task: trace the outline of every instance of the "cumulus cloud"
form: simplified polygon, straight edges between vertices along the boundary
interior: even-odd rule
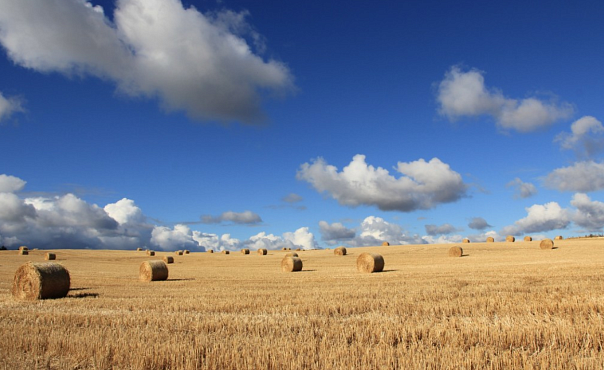
[[[509,183],[505,186],[514,188],[515,192],[514,197],[515,199],[526,198],[536,195],[538,191],[536,187],[531,183],[523,182],[520,178],[516,178]]]
[[[502,230],[502,234],[516,235],[530,233],[543,232],[565,228],[571,223],[571,216],[568,211],[560,207],[558,203],[554,202],[552,202],[542,205],[536,205],[526,208],[527,216],[517,221],[512,225],[504,227]]]
[[[4,192],[11,193],[17,192],[22,190],[26,184],[26,181],[16,177],[3,174],[0,174],[0,193]]]
[[[559,143],[562,149],[573,150],[578,158],[590,158],[599,153],[604,149],[604,127],[600,121],[591,116],[585,116],[571,124],[571,133],[560,133],[554,140]]]
[[[198,242],[194,238],[193,233],[187,225],[177,224],[173,229],[163,226],[156,226],[153,230],[151,235],[152,235],[150,242],[154,245],[163,250],[181,250],[179,249],[198,250],[205,251],[205,249],[200,247]]]
[[[344,241],[352,239],[356,236],[356,230],[354,229],[348,228],[341,223],[338,222],[330,224],[325,221],[320,221],[319,226],[321,235],[321,239],[331,245],[337,244],[338,241]]]
[[[593,161],[584,161],[582,162],[577,162],[570,166],[556,169],[547,175],[544,180],[544,185],[550,188],[562,191],[585,192],[595,191],[604,189],[604,163],[600,163]]]
[[[565,103],[545,102],[533,97],[518,100],[505,97],[499,90],[486,88],[483,72],[475,69],[465,72],[455,65],[445,75],[438,87],[437,100],[440,106],[439,113],[451,120],[455,120],[461,117],[474,117],[486,115],[491,116],[499,127],[506,130],[511,129],[524,133],[548,126],[557,121],[569,117],[573,112],[572,105]]]
[[[373,246],[380,245],[384,242],[388,242],[392,245],[417,244],[423,244],[427,243],[418,234],[411,234],[399,225],[387,222],[382,218],[374,216],[370,216],[365,218],[358,228],[358,236],[346,243],[354,247],[367,246]]]
[[[105,15],[103,9],[83,0],[34,0],[20,1],[0,0],[0,41],[16,64],[41,72],[56,72],[68,75],[93,76],[113,81],[121,92],[134,96],[157,98],[164,109],[184,111],[194,119],[255,123],[264,119],[260,104],[263,91],[281,94],[293,90],[293,79],[286,65],[274,60],[264,61],[246,41],[246,37],[262,49],[262,39],[246,21],[247,12],[236,13],[228,10],[205,14],[192,7],[185,8],[180,0],[119,0],[116,5],[113,22]]]
[[[485,219],[481,217],[475,217],[470,220],[470,221],[468,225],[469,228],[476,230],[483,230],[489,227],[493,226],[489,225]]]
[[[432,236],[444,234],[449,234],[454,232],[459,231],[457,228],[450,224],[446,223],[445,224],[439,225],[432,225],[434,224],[425,225],[425,229],[427,234]]]
[[[468,187],[462,180],[461,175],[454,171],[446,164],[435,158],[427,162],[422,159],[412,162],[398,162],[397,171],[404,176],[396,178],[385,169],[368,165],[365,161],[365,156],[360,154],[353,157],[352,161],[341,172],[334,166],[328,164],[323,158],[319,158],[311,163],[303,163],[297,173],[297,179],[309,182],[318,192],[326,192],[342,205],[354,207],[361,205],[376,206],[380,209],[386,211],[396,210],[405,212],[409,212],[421,209],[431,209],[440,204],[454,202],[465,196]]]
[[[0,122],[8,118],[17,112],[23,112],[24,110],[22,106],[22,100],[16,97],[5,97],[0,91]]]
[[[225,212],[218,216],[206,215],[202,216],[202,223],[211,224],[226,222],[230,222],[234,224],[240,224],[253,225],[261,223],[262,221],[261,217],[257,214],[248,210],[249,211],[239,212],[241,213],[230,211]]]
[[[576,209],[573,215],[573,221],[579,226],[590,232],[601,232],[604,227],[604,203],[597,201],[592,201],[586,194],[578,193],[573,196],[571,203]]]

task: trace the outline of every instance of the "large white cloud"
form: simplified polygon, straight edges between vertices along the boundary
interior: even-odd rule
[[[604,127],[600,121],[591,116],[585,116],[572,123],[570,133],[561,133],[555,138],[555,142],[559,142],[562,149],[573,150],[579,158],[591,158],[604,149]]]
[[[504,235],[517,235],[529,233],[543,232],[567,228],[571,221],[571,216],[567,210],[560,207],[560,205],[556,202],[550,202],[543,205],[536,204],[530,207],[526,208],[527,216],[517,221],[512,225],[504,227],[501,233]]]
[[[498,89],[490,89],[485,86],[483,72],[473,69],[464,73],[459,67],[453,66],[445,75],[438,87],[438,93],[439,113],[454,121],[463,116],[472,117],[487,115],[493,117],[500,128],[505,129],[513,129],[520,132],[529,132],[549,125],[561,119],[569,117],[573,111],[572,107],[567,103],[557,104],[553,102],[545,102],[533,97],[519,100],[505,97]]]
[[[309,182],[318,192],[327,192],[342,205],[355,207],[361,205],[376,206],[382,210],[394,210],[409,212],[420,209],[431,209],[442,203],[454,202],[465,196],[468,187],[462,180],[461,175],[451,169],[448,164],[441,162],[438,158],[434,158],[428,162],[422,159],[412,162],[398,162],[397,171],[404,176],[396,178],[385,169],[368,165],[365,161],[365,156],[360,154],[354,156],[349,165],[343,168],[341,172],[334,166],[328,164],[324,159],[320,158],[311,163],[303,163],[297,173],[297,179]]]
[[[604,189],[604,163],[592,161],[585,161],[581,162],[577,162],[570,166],[556,169],[547,175],[544,180],[544,186],[562,191],[585,192],[595,191]]]
[[[417,244],[423,244],[427,243],[418,234],[411,234],[400,225],[387,222],[382,218],[375,216],[369,216],[363,220],[358,229],[358,235],[347,244],[354,246],[373,246],[380,245],[384,242],[388,242],[392,245]]]
[[[237,120],[250,123],[259,121],[264,117],[260,107],[261,90],[283,93],[292,90],[293,79],[286,65],[273,60],[265,61],[252,50],[244,38],[261,39],[245,21],[246,13],[235,13],[227,10],[212,14],[204,14],[192,7],[184,8],[180,0],[117,0],[113,23],[104,14],[101,6],[94,6],[83,0],[0,0],[0,42],[6,49],[10,58],[19,65],[42,72],[58,72],[68,75],[91,75],[115,82],[120,91],[130,95],[157,98],[165,110],[183,110],[193,118],[226,121]]]
[[[338,222],[330,224],[325,221],[320,221],[319,225],[321,236],[321,240],[325,241],[328,245],[335,245],[339,241],[344,241],[353,239],[356,235],[356,230],[354,229],[348,228],[341,223]]]
[[[187,225],[177,224],[171,229],[164,226],[157,226],[152,230],[151,244],[156,246],[163,250],[184,250],[184,249],[196,251],[205,251],[205,249],[200,247],[199,243],[194,238],[193,233]]]
[[[571,203],[576,209],[573,215],[573,221],[579,226],[590,232],[601,232],[604,227],[604,202],[592,201],[586,194],[578,193],[573,196]]]
[[[531,183],[523,182],[520,178],[516,178],[508,183],[505,187],[511,187],[515,189],[514,198],[518,199],[521,198],[528,198],[538,193],[537,188]]]
[[[17,112],[22,112],[23,110],[22,104],[23,104],[21,99],[16,97],[5,97],[0,91],[0,122],[8,118],[12,115]]]

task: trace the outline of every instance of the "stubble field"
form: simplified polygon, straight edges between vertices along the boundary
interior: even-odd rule
[[[303,272],[281,273],[280,262],[285,252],[269,250],[268,255],[199,253],[180,256],[165,252],[149,258],[143,251],[56,250],[57,260],[71,272],[71,290],[66,298],[31,302],[16,301],[10,294],[15,269],[27,261],[43,262],[45,251],[31,251],[29,256],[19,256],[16,251],[0,251],[0,366],[4,369],[437,369],[604,369],[602,346],[604,342],[604,240],[598,239],[557,240],[553,250],[540,250],[538,242],[460,244],[464,250],[463,258],[447,257],[448,245],[421,245],[354,248],[345,256],[335,256],[331,250],[298,251],[304,263]],[[140,263],[166,255],[174,256],[167,281],[146,283],[137,281]],[[357,273],[355,262],[361,252],[381,253],[385,260],[385,272],[371,274]]]

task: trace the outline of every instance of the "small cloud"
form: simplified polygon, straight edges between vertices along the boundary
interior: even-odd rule
[[[17,177],[12,176],[4,174],[0,174],[0,193],[13,193],[21,191],[26,185],[26,181],[23,180]]]
[[[261,217],[257,214],[253,212],[249,211],[245,211],[239,213],[231,211],[227,211],[218,216],[205,215],[201,217],[202,223],[209,224],[217,224],[225,222],[230,222],[234,224],[255,225],[261,223],[262,221]]]
[[[585,116],[572,123],[570,133],[561,133],[556,137],[554,141],[559,143],[561,148],[574,151],[578,158],[591,158],[604,150],[604,127],[601,122],[591,116]]]
[[[304,198],[299,195],[294,193],[291,193],[286,196],[284,196],[281,200],[287,203],[297,203],[302,201],[303,199]]]
[[[515,189],[514,199],[521,199],[528,198],[537,194],[537,188],[531,183],[523,182],[520,178],[516,178],[508,183],[505,187],[511,187]]]
[[[0,122],[4,121],[10,117],[15,113],[20,112],[24,112],[22,99],[16,97],[12,97],[6,98],[0,91]]]
[[[425,229],[427,234],[433,236],[437,235],[448,234],[458,231],[460,231],[452,225],[447,223],[446,223],[442,225],[425,225]]]
[[[573,196],[571,203],[576,209],[573,215],[573,221],[579,226],[590,232],[601,232],[604,227],[604,203],[597,201],[592,201],[586,194],[578,193]]]
[[[470,220],[470,221],[468,225],[469,228],[476,230],[483,230],[487,228],[492,227],[493,226],[489,225],[485,219],[481,217],[475,217]]]

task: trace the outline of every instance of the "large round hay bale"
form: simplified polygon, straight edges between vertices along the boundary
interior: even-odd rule
[[[292,272],[301,271],[303,267],[303,264],[301,259],[297,257],[284,257],[281,263],[281,267],[283,272]]]
[[[464,243],[470,243],[470,240],[467,238],[465,238],[461,241]]]
[[[385,241],[382,243],[382,246],[388,246],[391,244],[389,242]]]
[[[540,243],[540,248],[543,249],[553,249],[554,246],[554,242],[550,239],[543,239]]]
[[[524,239],[525,242],[529,242],[532,241],[532,237],[530,236],[525,236]]]
[[[163,260],[166,264],[173,264],[174,262],[174,257],[170,256],[165,256],[164,255]]]
[[[487,237],[486,242],[487,242],[491,243],[489,242],[494,242],[494,238],[492,237]]]
[[[298,257],[298,254],[294,252],[288,252],[290,253],[286,253],[284,257],[284,258],[287,257]]]
[[[149,261],[146,261],[141,264],[139,270],[139,279],[142,281],[155,281],[166,280],[168,277],[168,268],[165,262],[160,260],[153,260]]]
[[[24,246],[20,246],[19,249],[19,250],[23,250],[28,251],[29,250],[28,247]]]
[[[357,269],[359,272],[368,273],[379,272],[383,271],[385,263],[383,258],[381,255],[374,253],[362,253],[357,259]]]
[[[563,236],[559,236],[561,235],[557,236],[553,239],[558,240],[563,240]]]
[[[457,246],[454,246],[449,249],[448,254],[451,257],[461,257],[463,254],[463,250],[461,247]]]
[[[56,254],[54,253],[47,252],[45,256],[45,260],[56,260]]]
[[[257,253],[260,255],[267,255],[267,251],[268,253],[267,249],[263,248],[259,249],[258,248]]]
[[[225,254],[230,254],[230,251],[226,250],[224,250],[220,253]]]
[[[15,274],[12,289],[12,294],[16,299],[25,300],[32,300],[64,297],[68,294],[70,286],[70,276],[68,271],[61,265],[55,262],[37,263],[29,262],[19,267]]]
[[[241,248],[241,253],[246,255],[250,253],[250,250],[246,248],[242,249]]]
[[[28,255],[29,253],[29,251],[27,250],[19,250],[18,253],[20,255]]]
[[[515,237],[511,235],[508,235],[506,238],[506,242],[515,242]]]
[[[347,249],[343,246],[341,246],[334,249],[334,255],[338,255],[343,256],[347,254]]]

